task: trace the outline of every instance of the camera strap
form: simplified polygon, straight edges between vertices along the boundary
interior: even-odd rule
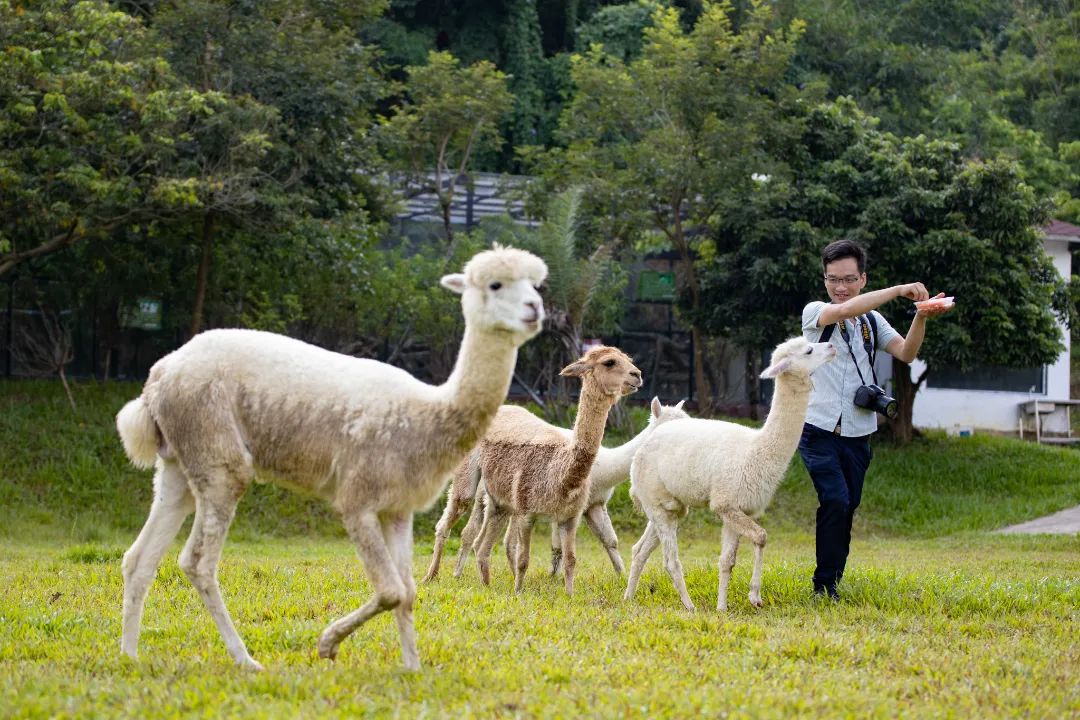
[[[877,332],[876,321],[872,312],[860,317],[861,328],[864,348],[870,361],[870,367],[875,386],[878,384],[875,365],[876,357],[875,339]],[[836,325],[840,326],[842,336],[848,348],[862,384],[866,384],[854,355],[845,320],[824,328],[818,342],[828,342]]]

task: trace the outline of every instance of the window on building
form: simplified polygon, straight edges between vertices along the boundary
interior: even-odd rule
[[[1045,392],[1045,367],[1021,368],[1010,368],[991,366],[980,366],[964,372],[949,368],[934,369],[928,376],[926,382],[927,387],[946,389],[1020,392],[1031,392],[1041,394]]]

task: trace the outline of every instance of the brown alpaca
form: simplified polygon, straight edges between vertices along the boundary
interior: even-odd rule
[[[566,591],[572,593],[576,557],[574,548],[577,525],[590,497],[589,474],[601,444],[608,414],[617,400],[641,387],[641,373],[628,356],[613,347],[592,348],[584,356],[561,371],[561,375],[582,378],[582,384],[577,417],[571,435],[541,420],[522,408],[507,406],[500,409],[479,447],[479,467],[488,497],[483,527],[477,549],[477,558],[482,580],[487,585],[490,581],[490,553],[508,519],[512,517],[511,533],[516,536],[515,591],[520,593],[528,565],[531,534],[537,516],[546,516],[558,523],[561,535]]]

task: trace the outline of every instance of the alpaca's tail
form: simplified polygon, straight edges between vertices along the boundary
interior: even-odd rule
[[[141,396],[126,404],[116,416],[116,425],[126,453],[133,465],[144,469],[153,467],[158,454],[158,428]]]

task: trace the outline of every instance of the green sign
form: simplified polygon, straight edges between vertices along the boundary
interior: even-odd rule
[[[161,299],[139,298],[133,307],[122,310],[120,321],[123,327],[147,330],[161,330]]]
[[[675,272],[667,271],[646,270],[640,273],[638,284],[638,299],[648,301],[671,301],[675,299]]]

